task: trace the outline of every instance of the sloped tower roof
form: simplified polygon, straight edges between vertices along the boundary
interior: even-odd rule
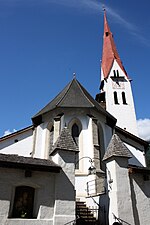
[[[36,124],[41,120],[42,115],[43,115],[56,108],[71,108],[94,108],[111,119],[115,126],[116,120],[111,114],[110,114],[103,109],[100,105],[86,90],[76,79],[75,77],[57,96],[40,111],[32,118],[33,123]]]
[[[103,162],[104,161],[114,156],[116,157],[120,157],[131,158],[132,156],[130,152],[126,146],[121,140],[117,134],[114,134],[112,137],[112,138],[108,146],[105,154],[103,158]]]
[[[68,128],[66,127],[64,127],[62,131],[61,132],[61,133],[56,142],[54,145],[53,150],[51,154],[51,155],[55,152],[53,151],[60,149],[58,150],[71,151],[78,152],[78,148],[74,141],[70,132]]]
[[[116,60],[118,64],[127,77],[128,79],[128,76],[124,68],[119,55],[113,38],[113,35],[110,30],[107,20],[106,15],[106,11],[104,11],[104,29],[103,44],[102,61],[101,65],[104,77],[106,80],[108,77],[113,64],[114,60]]]

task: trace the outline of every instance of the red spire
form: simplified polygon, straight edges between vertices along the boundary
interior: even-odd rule
[[[113,39],[113,36],[110,30],[107,20],[106,16],[106,12],[104,9],[104,29],[103,46],[102,61],[102,65],[101,65],[103,72],[105,80],[108,76],[112,67],[114,60],[116,60],[120,67],[126,75],[128,78],[128,76],[123,66],[120,58],[116,48],[115,43]]]

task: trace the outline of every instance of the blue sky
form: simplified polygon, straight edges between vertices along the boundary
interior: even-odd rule
[[[150,59],[150,0],[145,0],[144,2],[133,0],[120,1],[120,0],[111,1],[81,0],[0,0],[0,73],[1,79],[0,86],[1,106],[0,129],[0,137],[7,131],[19,130],[31,124],[31,117],[35,114],[63,89],[66,84],[73,78],[74,71],[77,78],[80,82],[91,94],[94,98],[98,91],[100,79],[100,63],[102,51],[103,27],[103,16],[102,5],[105,4],[109,24],[114,36],[115,42],[122,61],[129,75],[133,80],[132,85],[134,96],[136,109],[137,119],[141,121],[141,129],[143,129],[143,120],[148,133],[150,125],[149,88],[150,79],[149,70]]]

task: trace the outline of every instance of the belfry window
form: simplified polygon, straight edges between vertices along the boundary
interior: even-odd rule
[[[26,219],[33,218],[33,211],[34,195],[35,189],[31,187],[27,186],[19,186],[17,187],[16,187],[14,200],[12,216],[14,218],[22,218]]]
[[[116,71],[114,70],[113,69],[114,77],[116,77]]]
[[[122,98],[123,104],[127,104],[126,99],[125,92],[122,92]]]
[[[113,70],[114,76],[114,78],[118,78],[119,76],[119,71],[117,70]]]
[[[117,92],[115,90],[114,95],[114,102],[115,104],[119,104],[118,99]]]
[[[117,69],[116,73],[117,71],[117,77],[119,77],[119,71]]]

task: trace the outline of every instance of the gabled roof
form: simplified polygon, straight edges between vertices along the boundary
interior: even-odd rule
[[[53,155],[53,153],[57,150],[71,151],[78,152],[78,148],[74,141],[70,132],[68,128],[66,127],[64,127],[62,131],[61,132],[61,133],[56,142],[54,145],[53,151],[52,151],[51,155]]]
[[[115,134],[112,137],[112,138],[108,146],[104,156],[103,159],[103,161],[108,159],[114,156],[116,157],[120,157],[131,158],[132,156],[129,150],[128,149],[118,136],[119,135]]]
[[[139,145],[143,146],[143,147],[145,150],[146,151],[149,146],[149,143],[148,142],[133,134],[117,126],[115,126],[115,133],[120,137],[122,141],[134,147],[135,147],[132,142],[134,141],[134,143],[138,143]],[[143,151],[143,149],[138,148],[138,150]]]
[[[109,117],[114,123],[115,126],[116,120],[111,114],[110,114],[103,109],[100,105],[86,90],[76,79],[75,77],[57,96],[40,111],[32,118],[33,123],[35,124],[39,124],[39,120],[40,122],[42,119],[42,115],[56,108],[80,108],[95,108],[101,112],[103,114]]]
[[[14,137],[18,135],[26,132],[34,129],[34,126],[32,125],[30,126],[29,126],[18,131],[16,131],[10,134],[0,137],[0,142],[4,141],[12,137]]]
[[[41,171],[57,172],[56,173],[60,172],[61,168],[61,167],[54,163],[52,160],[48,159],[42,159],[29,157],[25,157],[16,155],[6,154],[0,154],[0,167],[11,168],[16,168],[28,170]]]
[[[128,79],[128,76],[124,68],[119,55],[114,41],[113,36],[110,30],[107,20],[106,15],[106,11],[104,11],[104,28],[103,45],[102,62],[101,66],[102,68],[103,74],[105,79],[107,79],[111,69],[113,65],[114,60],[116,60],[118,64],[127,77]]]

